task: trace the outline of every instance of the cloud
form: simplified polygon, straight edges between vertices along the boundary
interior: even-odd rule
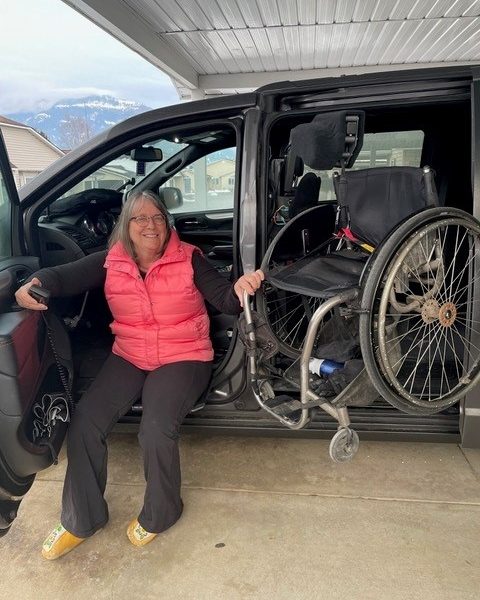
[[[0,37],[0,55],[2,59],[2,67],[0,71],[0,114],[47,109],[58,100],[100,94],[111,94],[118,98],[140,102],[154,108],[179,102],[178,94],[169,77],[65,4],[56,0],[23,0],[19,2],[9,2],[2,6],[2,23],[21,23],[22,36],[14,26],[4,28]]]
[[[47,109],[60,100],[81,98],[97,95],[110,95],[119,99],[139,102],[151,108],[156,108],[180,102],[178,93],[172,84],[145,81],[140,78],[130,77],[120,84],[109,88],[90,86],[68,86],[60,87],[44,81],[40,82],[34,78],[21,81],[8,81],[0,75],[0,115],[6,115],[21,112],[36,112]]]
[[[114,95],[113,90],[105,88],[91,86],[71,87],[57,87],[44,81],[39,82],[35,78],[18,81],[5,80],[5,77],[0,77],[0,114],[5,115],[12,113],[23,112],[34,112],[50,108],[54,103],[61,99],[80,98],[92,95],[103,95],[105,94]]]

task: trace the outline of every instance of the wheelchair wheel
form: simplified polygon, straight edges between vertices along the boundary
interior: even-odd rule
[[[395,407],[412,414],[433,414],[450,406],[463,397],[480,379],[480,298],[474,296],[474,286],[480,285],[480,224],[472,216],[457,209],[434,208],[415,215],[402,224],[377,251],[374,259],[363,276],[360,324],[360,344],[367,371],[378,392]]]
[[[272,335],[277,339],[280,352],[289,358],[296,359],[300,355],[308,326],[311,317],[322,301],[316,298],[293,292],[278,289],[267,281],[257,295],[257,310],[263,317]],[[303,253],[302,242],[302,231],[308,230],[311,247],[320,247],[331,239],[331,233],[334,227],[335,213],[334,205],[325,204],[316,206],[306,210],[292,219],[275,237],[266,251],[260,267],[267,275],[274,269],[300,257]]]
[[[329,454],[334,462],[341,463],[350,461],[356,454],[359,448],[359,437],[356,432],[348,427],[341,427],[332,438],[329,447]]]

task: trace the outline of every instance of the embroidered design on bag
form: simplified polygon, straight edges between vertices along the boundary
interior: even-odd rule
[[[34,417],[32,425],[33,429],[32,434],[34,443],[42,439],[51,437],[57,422],[61,422],[65,423],[70,421],[69,407],[66,399],[60,395],[56,395],[44,394],[39,402],[34,404],[33,409],[33,413]]]

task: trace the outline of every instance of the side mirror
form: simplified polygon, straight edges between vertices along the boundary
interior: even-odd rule
[[[183,205],[183,198],[182,193],[180,189],[175,187],[161,187],[158,191],[158,195],[167,209],[168,210],[174,209],[179,207]]]

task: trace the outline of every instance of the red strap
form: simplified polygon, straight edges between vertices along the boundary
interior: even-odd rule
[[[342,228],[337,232],[336,237],[340,238],[345,237],[349,240],[353,242],[358,242],[359,240],[355,236],[349,227],[344,227],[346,228]]]

